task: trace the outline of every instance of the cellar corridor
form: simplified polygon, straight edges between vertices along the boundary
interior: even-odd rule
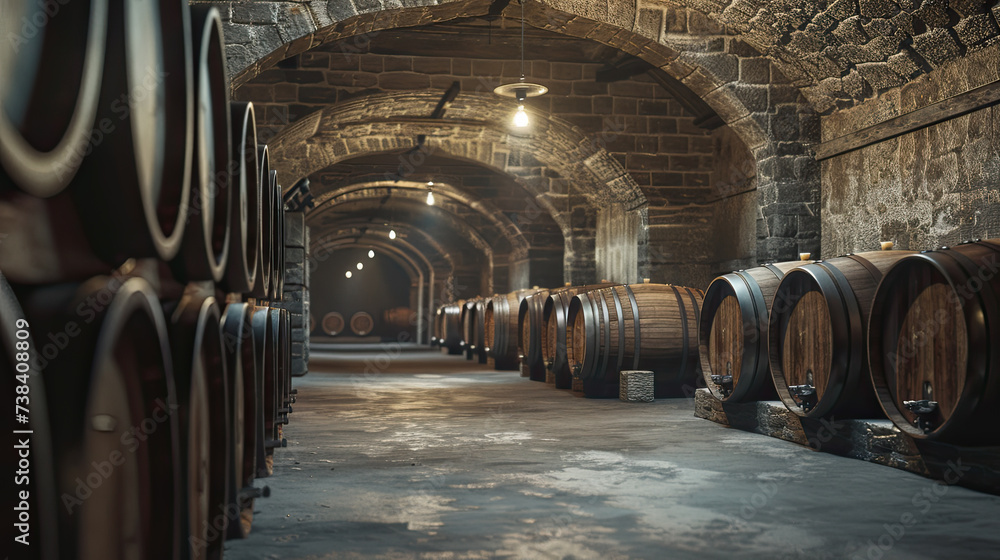
[[[996,520],[1000,497],[942,484],[901,470],[823,453],[767,436],[729,429],[694,416],[692,399],[659,399],[646,405],[585,397],[426,348],[386,346],[329,352],[314,346],[309,376],[293,380],[298,393],[293,422],[285,429],[288,447],[275,454],[274,475],[264,481],[273,493],[256,509],[251,539],[226,542],[226,559],[449,559],[780,558],[923,559],[994,557],[1000,546]]]

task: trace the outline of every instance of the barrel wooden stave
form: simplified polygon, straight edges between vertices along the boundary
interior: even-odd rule
[[[900,430],[915,438],[962,445],[995,445],[1000,443],[1000,428],[995,420],[995,412],[1000,406],[1000,352],[988,333],[1000,330],[1000,240],[995,239],[915,254],[901,260],[886,273],[873,301],[870,321],[869,358],[872,382],[882,409]],[[904,405],[908,401],[933,401],[935,406],[918,413]]]
[[[912,253],[907,251],[873,251],[844,256],[795,267],[787,272],[778,287],[770,310],[768,334],[768,353],[774,384],[780,398],[794,414],[808,417],[869,418],[883,416],[870,382],[865,345],[870,307],[879,281],[892,264]],[[795,395],[793,391],[810,390],[814,395]]]

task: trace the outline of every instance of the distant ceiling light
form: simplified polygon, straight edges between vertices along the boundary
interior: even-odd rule
[[[433,206],[435,203],[435,198],[432,191],[428,191],[426,202],[427,204]]]
[[[345,277],[349,279],[352,277],[352,272],[349,270],[345,272]]]
[[[363,268],[363,263],[359,262],[358,262],[356,266],[356,267],[358,270],[362,270]]]
[[[368,256],[370,259],[375,257],[375,253],[373,250],[369,250],[368,255]]]
[[[391,229],[389,233],[389,238],[392,239],[396,239],[396,233],[394,229]]]

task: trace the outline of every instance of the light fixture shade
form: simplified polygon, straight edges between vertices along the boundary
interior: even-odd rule
[[[516,127],[525,127],[529,125],[529,119],[523,105],[519,105],[513,121]]]
[[[368,255],[368,256],[370,259],[375,257],[375,253],[374,250],[369,250]]]
[[[427,197],[426,201],[427,205],[434,205],[435,203],[435,198],[432,191],[428,191]]]
[[[389,238],[392,239],[396,239],[396,233],[394,229],[391,229],[389,233]]]
[[[349,270],[345,272],[345,277],[349,279],[353,276],[352,272]]]
[[[358,270],[362,270],[363,268],[363,263],[359,262],[358,262],[356,266],[356,267]]]

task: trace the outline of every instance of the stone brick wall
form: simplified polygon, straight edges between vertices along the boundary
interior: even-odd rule
[[[823,161],[823,255],[827,257],[852,252],[877,249],[880,241],[894,241],[899,249],[920,250],[955,244],[968,239],[1000,237],[1000,106],[989,107]],[[996,44],[930,73],[852,109],[824,118],[824,140],[836,138],[1000,79],[1000,44]]]
[[[311,268],[309,258],[309,228],[305,222],[305,215],[300,212],[285,212],[285,281],[282,301],[274,304],[279,307],[289,311],[291,319],[292,353],[292,376],[302,376],[308,373],[310,321],[310,276]]]

